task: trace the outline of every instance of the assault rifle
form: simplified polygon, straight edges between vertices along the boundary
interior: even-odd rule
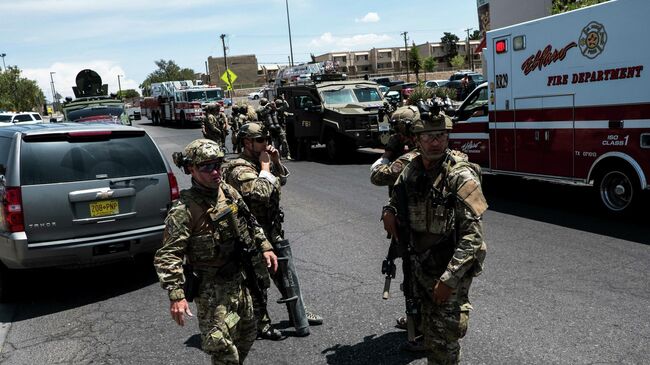
[[[250,291],[252,296],[258,299],[266,308],[266,297],[264,294],[264,289],[263,284],[259,281],[255,271],[254,262],[257,259],[258,251],[254,246],[251,246],[242,240],[237,223],[235,219],[235,214],[237,211],[236,204],[234,209],[229,206],[223,210],[217,215],[211,217],[212,222],[215,223],[225,217],[227,221],[236,243],[236,254],[242,263],[245,275],[245,285]]]
[[[420,303],[416,293],[413,275],[412,261],[413,251],[411,242],[410,227],[408,219],[408,198],[406,190],[406,185],[402,183],[394,186],[394,191],[397,201],[397,217],[399,217],[398,228],[398,237],[396,237],[399,247],[403,252],[402,259],[403,277],[404,275],[403,288],[406,304],[407,327],[408,341],[415,341],[416,335],[416,321],[419,316]]]
[[[383,294],[382,298],[386,301],[389,297],[390,290],[391,280],[395,278],[396,272],[396,266],[394,262],[395,258],[399,257],[398,252],[398,243],[395,238],[391,238],[391,242],[389,248],[388,253],[382,264],[382,274],[385,275],[385,280]]]

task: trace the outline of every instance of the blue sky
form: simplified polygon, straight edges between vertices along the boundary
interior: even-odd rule
[[[5,64],[20,66],[24,76],[37,81],[50,100],[50,71],[57,72],[53,76],[57,91],[64,96],[71,96],[76,74],[80,69],[91,68],[97,71],[112,92],[117,90],[117,75],[121,75],[121,88],[136,88],[149,73],[155,70],[154,61],[160,59],[173,60],[182,67],[189,67],[198,72],[205,72],[205,62],[209,56],[220,57],[223,53],[219,34],[225,34],[229,55],[256,54],[259,63],[288,63],[289,47],[285,0],[0,0],[0,53],[6,53]],[[332,51],[359,50],[403,45],[402,31],[408,31],[409,43],[437,42],[444,32],[451,32],[464,39],[464,28],[478,28],[476,0],[416,0],[406,1],[384,0],[289,0],[294,63],[309,61],[311,53],[317,55]]]

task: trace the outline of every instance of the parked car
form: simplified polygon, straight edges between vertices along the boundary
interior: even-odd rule
[[[428,88],[434,88],[445,87],[445,85],[450,81],[448,80],[429,80],[425,82],[424,86]]]
[[[265,87],[262,88],[257,91],[248,94],[248,99],[253,100],[257,100],[263,97],[269,97],[267,96],[269,88]]]
[[[42,123],[44,122],[40,114],[35,112],[21,112],[17,113],[9,112],[0,113],[0,126],[6,125],[10,125],[18,123],[23,124],[29,124]]]
[[[164,227],[164,219],[172,201],[179,197],[179,187],[170,166],[155,143],[143,129],[113,124],[46,123],[34,125],[17,125],[0,129],[0,296],[5,293],[8,274],[15,269],[98,264],[133,258],[142,254],[151,255],[161,245]]]

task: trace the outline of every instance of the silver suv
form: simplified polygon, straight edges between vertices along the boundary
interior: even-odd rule
[[[16,269],[94,264],[132,258],[139,254],[152,253],[160,246],[164,227],[163,220],[172,201],[178,198],[178,185],[168,163],[152,139],[141,129],[127,126],[106,124],[49,124],[19,125],[0,129],[0,263],[0,296],[8,269]]]

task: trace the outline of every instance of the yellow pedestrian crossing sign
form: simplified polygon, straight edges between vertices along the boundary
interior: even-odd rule
[[[237,78],[237,76],[234,72],[229,69],[228,69],[222,74],[221,78],[227,86],[227,90],[232,90],[232,86]]]

